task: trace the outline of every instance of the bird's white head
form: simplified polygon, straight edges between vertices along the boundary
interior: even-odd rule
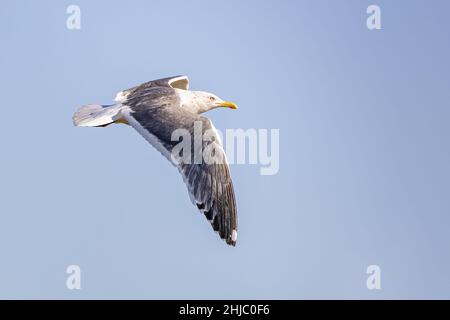
[[[188,108],[197,113],[202,113],[216,108],[223,107],[233,109],[237,109],[236,104],[232,102],[223,100],[217,96],[211,93],[202,91],[190,91],[189,101],[188,103],[184,102],[184,107]]]

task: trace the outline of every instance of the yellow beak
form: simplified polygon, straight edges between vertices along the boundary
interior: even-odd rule
[[[238,109],[237,105],[232,102],[228,101],[224,101],[220,103],[219,104],[220,107],[225,107],[233,109]]]

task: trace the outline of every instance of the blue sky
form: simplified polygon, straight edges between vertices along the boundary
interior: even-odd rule
[[[334,298],[450,298],[450,226],[449,80],[450,33],[447,16],[450,11],[449,1],[231,1],[70,1],[2,1],[0,13],[2,111],[0,174],[0,253],[0,298],[206,298],[271,298],[275,299]],[[178,74],[189,75],[192,89],[209,91],[239,104],[239,111],[215,110],[207,114],[218,129],[233,128],[280,129],[280,171],[275,176],[260,176],[258,165],[232,165],[239,217],[239,236],[237,248],[226,247],[190,202],[184,185],[176,170],[128,126],[113,126],[103,129],[74,128],[70,118],[78,106],[88,103],[110,103],[117,92],[145,81]],[[382,30],[369,31],[366,27],[366,9],[371,3],[381,6]],[[71,3],[81,6],[81,30],[66,29],[66,9]],[[366,289],[366,267],[374,264],[381,267],[381,290]],[[66,267],[80,265],[82,290],[66,289]]]

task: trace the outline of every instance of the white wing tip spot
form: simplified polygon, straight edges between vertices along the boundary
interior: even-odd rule
[[[233,242],[234,240],[234,243],[237,239],[237,230],[233,230],[232,233],[231,238]]]

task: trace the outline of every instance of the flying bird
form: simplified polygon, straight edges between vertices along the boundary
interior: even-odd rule
[[[219,136],[212,122],[201,114],[212,109],[222,107],[237,109],[236,104],[221,99],[214,94],[202,91],[189,91],[189,81],[187,76],[176,76],[168,78],[150,81],[120,92],[116,96],[114,104],[108,105],[91,104],[80,107],[73,115],[73,122],[75,126],[86,127],[105,127],[114,123],[128,124],[136,130],[178,169],[186,185],[191,200],[204,215],[211,224],[214,231],[230,245],[235,246],[237,238],[237,214],[235,196],[229,168]],[[195,129],[195,123],[200,123],[203,131],[208,130],[212,132],[210,139],[202,140],[201,148],[191,148],[192,154],[189,159],[197,158],[206,147],[213,147],[215,162],[200,161],[186,161],[186,157],[181,160],[174,162],[172,157],[174,149],[180,141],[172,141],[172,133],[178,129],[184,129],[190,136],[192,142],[198,134]]]

